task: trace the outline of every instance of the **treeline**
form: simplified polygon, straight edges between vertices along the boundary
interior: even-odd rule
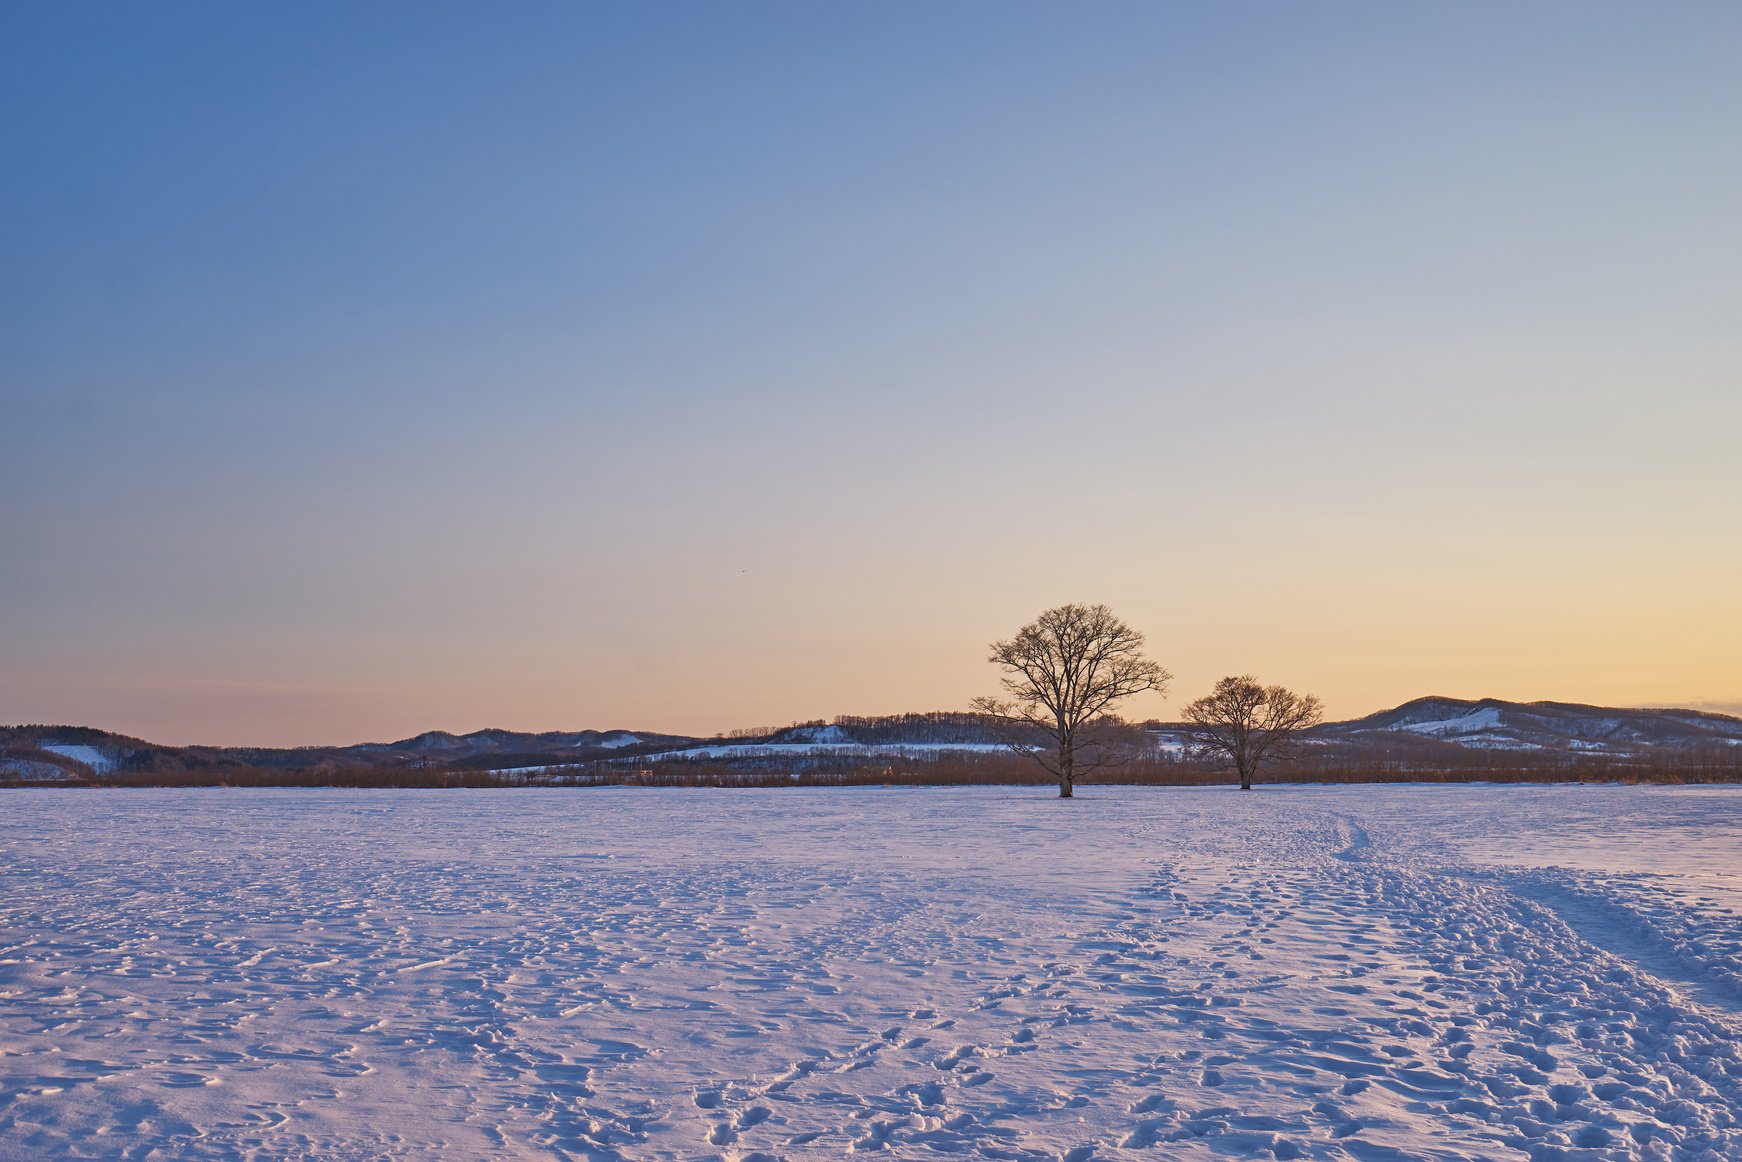
[[[833,718],[795,721],[783,726],[767,726],[736,729],[717,736],[715,741],[742,744],[775,742],[816,729],[835,727],[851,742],[868,745],[995,743],[1002,741],[999,722],[990,716],[976,712],[928,711],[878,716],[838,715]]]
[[[950,754],[931,761],[876,764],[816,761],[801,766],[684,759],[641,767],[592,762],[534,772],[493,772],[444,766],[260,768],[207,767],[144,772],[117,770],[59,784],[0,776],[0,786],[46,786],[96,788],[188,787],[369,788],[488,788],[542,786],[788,787],[1049,785],[1052,777],[1020,755],[994,754]],[[1342,766],[1280,768],[1262,781],[1269,784],[1453,783],[1539,783],[1600,782],[1671,784],[1742,784],[1742,766],[1734,761],[1601,761],[1498,764],[1482,770],[1409,767],[1383,762]],[[1205,764],[1148,759],[1093,773],[1083,784],[1170,787],[1234,785],[1234,773]]]
[[[1055,781],[1042,769],[1021,757],[995,754],[948,756],[929,762],[883,766],[810,764],[799,770],[691,760],[643,768],[575,768],[516,779],[512,785],[751,787],[1050,785]],[[1585,782],[1677,784],[1742,783],[1742,767],[1655,762],[1621,763],[1569,765],[1552,764],[1526,765],[1475,772],[1439,769],[1405,769],[1390,765],[1333,769],[1280,770],[1263,782],[1279,785],[1386,783],[1493,783],[1540,784]],[[1092,774],[1081,785],[1180,787],[1237,785],[1236,773],[1208,765],[1147,760]]]
[[[141,746],[151,745],[140,740],[88,727],[66,726],[43,724],[23,724],[14,726],[0,727],[0,745],[13,744],[37,745],[42,739],[51,736],[57,742],[72,745],[89,745],[98,746],[117,742]]]
[[[870,745],[933,744],[977,744],[998,743],[1003,740],[1000,723],[988,715],[971,712],[932,711],[873,717],[845,715],[836,716],[831,723],[856,742]]]
[[[1342,776],[1355,781],[1534,781],[1633,780],[1653,782],[1742,782],[1742,755],[1737,748],[1662,749],[1630,756],[1561,750],[1478,750],[1432,740],[1411,739],[1394,741],[1335,741],[1306,747],[1276,767],[1274,777],[1331,781]]]
[[[820,754],[795,762],[777,757],[754,759],[674,759],[651,765],[600,762],[553,768],[536,773],[502,772],[503,785],[791,787],[884,785],[907,786],[1049,785],[1053,778],[1029,759],[1012,753],[947,752],[934,759],[889,761],[857,759],[851,755]],[[1419,766],[1378,755],[1368,761],[1336,762],[1317,757],[1280,766],[1263,781],[1277,784],[1436,783],[1488,782],[1503,783],[1621,782],[1636,783],[1742,783],[1742,762],[1735,756],[1713,755],[1670,759],[1578,759],[1562,762],[1551,756],[1490,762],[1478,769]],[[1148,757],[1092,772],[1084,785],[1214,786],[1235,784],[1236,774],[1215,764],[1177,757]]]
[[[53,786],[96,788],[194,787],[314,788],[319,787],[366,788],[487,788],[514,785],[489,772],[432,766],[374,766],[321,764],[309,767],[258,767],[207,765],[187,768],[140,771],[120,769],[89,775],[75,783],[48,784]],[[0,785],[46,785],[0,781]]]
[[[27,741],[0,741],[0,786],[23,785],[37,785],[81,779],[86,769],[83,765],[58,754],[41,749]]]

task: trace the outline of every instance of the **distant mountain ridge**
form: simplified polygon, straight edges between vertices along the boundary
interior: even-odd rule
[[[1694,710],[1615,708],[1556,702],[1517,703],[1496,699],[1467,700],[1430,695],[1359,719],[1323,725],[1316,733],[1321,737],[1337,739],[1369,739],[1381,735],[1403,735],[1433,739],[1466,748],[1500,750],[1564,750],[1594,754],[1633,755],[1664,749],[1682,750],[1742,746],[1742,718]]]
[[[85,726],[0,726],[0,782],[78,782],[105,775],[190,771],[309,770],[357,771],[437,767],[463,772],[580,765],[607,760],[661,762],[689,757],[716,760],[756,756],[765,761],[807,752],[849,757],[856,752],[923,756],[994,749],[999,737],[988,721],[971,713],[933,712],[875,717],[849,717],[711,737],[618,729],[534,732],[487,728],[462,734],[434,730],[393,742],[305,748],[167,747]],[[1520,702],[1428,696],[1357,719],[1323,724],[1309,734],[1330,755],[1411,754],[1418,766],[1476,760],[1482,754],[1556,755],[1616,760],[1705,754],[1742,755],[1742,717],[1685,709],[1612,708],[1562,702]],[[1187,741],[1182,723],[1156,723],[1145,732],[1155,756],[1180,756]]]
[[[525,732],[488,728],[461,735],[434,730],[394,742],[331,747],[266,748],[194,746],[168,747],[90,727],[30,725],[0,728],[0,780],[12,782],[68,782],[112,773],[141,774],[194,771],[220,774],[225,771],[330,769],[351,771],[398,767],[413,768],[437,766],[463,771],[537,765],[573,764],[682,746],[697,741],[691,736],[629,730]]]
[[[352,752],[482,754],[512,750],[552,749],[556,750],[617,749],[645,744],[665,744],[687,740],[691,736],[682,736],[622,730],[565,732],[559,731],[533,733],[488,728],[461,735],[441,731],[429,731],[410,738],[390,743],[366,743],[340,749]]]

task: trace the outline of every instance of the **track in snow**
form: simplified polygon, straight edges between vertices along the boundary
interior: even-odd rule
[[[1003,1158],[1674,1159],[1742,1157],[1741,975],[1741,792],[1728,789],[1351,787],[1338,789],[1092,790],[1065,804],[1032,789],[779,791],[225,792],[8,792],[0,822],[0,1157],[766,1159],[846,1156]]]

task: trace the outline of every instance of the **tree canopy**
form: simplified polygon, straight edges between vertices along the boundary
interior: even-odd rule
[[[975,708],[1015,727],[1029,740],[1039,734],[1052,742],[1048,749],[1017,740],[1010,745],[1031,757],[1059,779],[1060,797],[1072,797],[1077,775],[1123,757],[1099,728],[1116,721],[1112,712],[1119,702],[1143,692],[1164,692],[1171,675],[1144,655],[1145,636],[1116,617],[1106,605],[1067,604],[1046,611],[1010,639],[992,643],[989,660],[1000,668],[1006,696],[976,699]]]

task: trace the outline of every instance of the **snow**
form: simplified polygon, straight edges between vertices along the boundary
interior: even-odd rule
[[[639,744],[642,740],[636,735],[626,732],[613,732],[599,739],[597,746],[602,748],[615,749]]]
[[[795,742],[791,743],[730,743],[694,746],[637,756],[630,760],[610,760],[646,763],[674,760],[731,760],[831,756],[862,758],[871,757],[934,759],[948,753],[1007,753],[1010,748],[994,743],[909,743],[885,745]],[[497,775],[528,775],[570,769],[574,764],[544,764],[540,765],[496,769],[488,772]],[[801,776],[795,772],[792,777],[797,780]]]
[[[1198,740],[1182,732],[1153,732],[1148,735],[1149,746],[1152,753],[1165,756],[1183,757],[1198,747]],[[1316,740],[1302,739],[1306,742],[1316,742]]]
[[[78,782],[79,776],[57,765],[43,761],[0,758],[0,778],[4,778],[36,782]]]
[[[789,741],[834,745],[851,745],[855,742],[840,726],[831,724],[798,727],[782,732]]]
[[[115,766],[115,762],[96,748],[88,745],[42,743],[39,749],[56,754],[87,766],[97,773],[106,773]]]
[[[1476,734],[1502,726],[1501,713],[1497,708],[1489,707],[1454,718],[1402,724],[1397,728],[1400,730],[1437,736]]]
[[[834,1159],[856,1153],[1013,1159],[1718,1159],[1742,1157],[1742,788],[1348,786],[1279,790],[1088,788],[1066,803],[1037,788],[775,790],[225,791],[8,791],[0,818],[0,1159],[156,1157]]]
[[[931,757],[949,753],[1007,753],[1010,748],[998,743],[934,743],[858,744],[849,742],[813,741],[809,742],[704,745],[661,752],[643,757],[647,761],[678,759],[722,759],[828,755],[849,756]]]

